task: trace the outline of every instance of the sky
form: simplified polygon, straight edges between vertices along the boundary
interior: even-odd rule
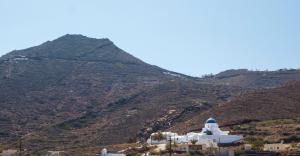
[[[148,63],[173,71],[193,76],[199,76],[211,73],[215,74],[224,70],[245,68],[253,70],[275,70],[283,68],[300,68],[300,0],[173,0],[42,0],[0,0],[0,56],[13,50],[22,49],[38,45],[46,41],[55,39],[66,34],[80,34],[95,38],[108,38],[115,43],[118,47]]]

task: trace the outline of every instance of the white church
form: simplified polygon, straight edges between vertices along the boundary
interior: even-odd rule
[[[153,133],[147,141],[150,144],[162,144],[167,143],[171,138],[171,141],[173,141],[179,144],[191,143],[189,142],[195,141],[197,145],[198,144],[206,144],[213,143],[228,144],[236,142],[242,139],[242,136],[236,135],[231,135],[230,136],[229,131],[222,131],[219,127],[215,119],[211,118],[210,118],[206,121],[204,129],[202,127],[202,131],[198,133],[194,132],[190,132],[185,135],[178,135],[177,133],[169,132],[161,132],[162,136],[163,136],[162,139],[157,140],[156,141],[154,136],[159,134],[157,133]]]

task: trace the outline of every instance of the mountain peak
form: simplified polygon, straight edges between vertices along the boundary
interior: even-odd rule
[[[108,41],[112,42],[107,38],[102,38],[100,39],[88,37],[80,34],[66,34],[52,41],[61,41],[66,40],[64,41],[68,40],[71,41],[90,40],[104,41]]]
[[[46,42],[43,44],[56,45],[61,45],[63,44],[68,45],[72,45],[85,46],[90,45],[92,48],[92,46],[96,46],[104,44],[112,44],[114,43],[107,38],[100,38],[100,39],[88,37],[80,34],[67,34],[51,41]]]
[[[81,34],[66,34],[58,38],[73,38],[77,37],[82,38],[90,38]]]
[[[26,49],[13,51],[0,58],[5,59],[14,58],[19,56],[39,58],[56,59],[76,60],[95,61],[115,62],[132,63],[142,63],[142,61],[127,53],[119,48],[111,41],[107,38],[98,39],[94,38],[90,38],[79,34],[67,34],[51,41],[48,41],[38,46],[33,47]]]

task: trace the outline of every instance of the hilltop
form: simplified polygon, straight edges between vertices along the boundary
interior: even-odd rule
[[[221,72],[215,75],[210,75],[203,78],[204,81],[208,83],[216,84],[225,85],[237,86],[249,89],[270,88],[279,87],[290,81],[299,80],[300,78],[300,70],[294,69],[280,69],[276,71],[253,71],[245,69],[239,69],[233,70],[228,70],[227,71]]]

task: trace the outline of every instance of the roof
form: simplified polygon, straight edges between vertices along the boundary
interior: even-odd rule
[[[215,119],[214,118],[210,118],[205,122],[208,123],[217,123]]]

